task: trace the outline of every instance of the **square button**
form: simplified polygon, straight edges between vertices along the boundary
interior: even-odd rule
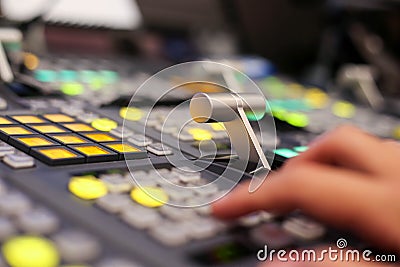
[[[79,132],[86,132],[97,131],[94,128],[86,124],[82,123],[70,123],[66,124],[62,124],[62,126],[72,131]]]
[[[10,117],[14,118],[13,119],[21,123],[31,124],[40,123],[46,123],[46,121],[39,117],[34,115],[15,115]]]
[[[24,126],[19,126],[0,126],[0,138],[3,140],[8,141],[9,137],[13,135],[30,135],[35,134],[37,133],[32,130],[31,130]]]
[[[50,121],[58,123],[62,123],[73,122],[76,120],[74,118],[64,114],[44,114],[43,117]]]
[[[31,151],[31,155],[35,157],[49,165],[62,165],[71,164],[84,163],[85,159],[82,155],[66,147],[62,146],[56,146],[52,147],[33,148]]]
[[[138,148],[128,144],[124,144],[120,142],[116,142],[114,143],[104,143],[101,145],[105,146],[113,151],[117,152],[119,155],[119,159],[140,159],[147,158],[147,154],[146,151],[144,151]]]
[[[109,161],[118,160],[118,154],[97,144],[85,144],[83,145],[74,145],[68,146],[71,148],[86,156],[86,162],[96,162]]]
[[[113,136],[106,133],[94,132],[96,133],[87,133],[81,134],[84,136],[96,142],[107,142],[118,141],[119,139]]]
[[[8,119],[9,118],[1,117],[0,118],[0,125],[6,125],[15,124],[17,123],[13,121]]]
[[[65,145],[79,144],[83,144],[90,143],[92,142],[76,134],[72,134],[72,133],[70,134],[54,134],[48,135],[48,136]]]
[[[32,147],[49,146],[59,145],[59,144],[41,135],[30,135],[28,136],[14,136],[10,137],[9,141],[8,141],[10,145],[12,145],[21,150],[27,153],[29,152]]]
[[[60,127],[54,124],[41,124],[37,125],[27,125],[31,128],[32,128],[37,131],[44,134],[49,133],[63,133],[67,132],[67,130]]]

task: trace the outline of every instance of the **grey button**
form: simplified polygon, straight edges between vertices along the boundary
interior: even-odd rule
[[[16,215],[21,214],[29,210],[31,206],[31,202],[30,201],[27,197],[22,194],[18,192],[10,192],[10,193],[0,196],[0,212],[1,214],[12,215]]]
[[[242,217],[238,219],[238,224],[245,227],[253,227],[259,224],[263,221],[263,217],[261,213],[257,212],[255,213],[249,214]]]
[[[59,226],[59,221],[57,217],[51,212],[45,209],[41,208],[36,208],[38,209],[31,210],[19,215],[17,219],[17,223],[20,228],[25,232],[32,234],[49,234],[57,230]]]
[[[179,202],[183,202],[184,200],[192,198],[194,196],[194,192],[192,189],[188,188],[182,188],[176,187],[178,188],[171,189],[171,187],[166,187],[165,185],[161,187],[163,187],[171,199]]]
[[[159,209],[162,214],[168,218],[170,218],[172,220],[179,221],[183,221],[196,218],[197,216],[193,209],[183,208],[175,207],[164,205]]]
[[[18,151],[13,154],[7,154],[3,159],[4,163],[5,163],[11,167],[17,169],[22,168],[26,168],[33,167],[35,164],[34,159],[23,152]]]
[[[9,145],[2,141],[0,141],[0,157],[4,157],[5,155],[12,154],[16,151],[15,148]]]
[[[211,183],[209,184],[195,188],[193,189],[197,195],[202,196],[209,196],[217,193],[218,191],[218,186],[213,183]]]
[[[90,261],[96,258],[101,252],[101,248],[96,239],[84,232],[75,230],[66,230],[59,233],[54,236],[54,240],[58,249],[59,249],[61,256],[65,261],[73,263],[80,263]]]
[[[201,216],[209,216],[211,213],[211,206],[209,205],[206,205],[202,206],[193,208],[194,211]]]
[[[110,133],[119,138],[127,138],[133,135],[134,134],[133,131],[126,129],[128,128],[123,128],[122,126],[118,126],[117,128],[111,130]]]
[[[118,258],[113,258],[111,259],[107,259],[103,260],[98,264],[94,266],[98,267],[140,267],[142,266],[137,263],[133,262],[129,260]]]
[[[159,156],[168,155],[169,155],[173,154],[172,150],[166,146],[161,144],[162,143],[155,143],[148,146],[147,145],[147,150],[152,153]]]
[[[71,108],[71,106],[64,106],[62,107],[61,108],[61,112],[65,114],[70,116],[75,117],[79,115],[83,114],[86,112],[83,109],[79,108]]]
[[[299,217],[294,217],[290,218],[283,222],[283,228],[289,233],[295,236],[296,237],[307,240],[311,240],[319,238],[325,234],[325,228],[323,225],[303,216],[297,216]]]
[[[188,221],[184,222],[184,226],[186,229],[190,237],[196,239],[200,239],[209,238],[216,235],[220,229],[219,224],[215,221],[216,220],[203,218],[198,220]]]
[[[82,113],[77,116],[77,120],[78,119],[86,123],[90,123],[94,121],[94,120],[99,118],[99,115],[98,115],[94,113],[89,112],[87,113]]]
[[[0,97],[0,110],[5,110],[6,109],[8,104],[7,105],[7,101],[3,98]]]
[[[16,227],[14,225],[8,218],[0,217],[0,240],[2,240],[2,241],[15,234],[17,231]],[[0,265],[1,267],[1,263]]]
[[[153,143],[152,139],[149,138],[139,134],[136,134],[131,136],[126,140],[129,142],[135,145],[140,146],[142,147],[147,146]]]
[[[282,229],[282,227],[275,223],[266,223],[268,224],[263,224],[256,227],[250,230],[250,236],[253,241],[258,245],[263,246],[267,244],[269,248],[277,249],[287,247],[293,244],[294,241],[292,237]]]
[[[111,213],[116,213],[120,212],[124,209],[132,205],[132,201],[127,195],[115,194],[109,194],[107,195],[102,197],[96,200],[96,204],[103,209]]]
[[[99,178],[106,184],[109,192],[114,193],[124,193],[130,191],[134,184],[134,182],[130,179],[128,179],[120,175],[118,176],[106,175],[104,175]]]
[[[142,229],[149,228],[157,226],[162,219],[160,215],[158,214],[156,210],[149,209],[138,206],[135,206],[123,211],[121,214],[121,219],[127,223],[128,224],[136,228]]]
[[[150,235],[161,243],[167,246],[177,246],[182,245],[189,241],[190,240],[186,229],[179,224],[171,223],[166,222],[155,227],[150,231]]]

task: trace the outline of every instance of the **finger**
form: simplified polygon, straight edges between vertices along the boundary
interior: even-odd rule
[[[352,171],[337,169],[333,167],[314,163],[307,163],[307,165],[292,166],[281,172],[267,178],[263,185],[256,191],[250,194],[247,189],[247,185],[237,187],[234,191],[221,200],[213,204],[212,208],[213,214],[217,217],[224,219],[234,218],[258,210],[265,210],[280,213],[296,209],[300,209],[305,213],[321,221],[334,226],[351,230],[357,233],[364,238],[393,248],[399,245],[400,229],[395,224],[394,216],[386,216],[382,212],[382,208],[387,206],[387,192],[372,179],[365,179],[364,175]],[[394,209],[387,212],[396,214]],[[371,229],[379,229],[379,231],[371,231]],[[369,199],[374,199],[374,201],[365,201]]]
[[[351,126],[341,126],[335,130],[322,136],[310,145],[310,148],[292,161],[314,161],[326,164],[337,165],[351,169],[368,173],[381,173],[383,170],[383,166],[390,165],[396,165],[396,158],[392,150],[385,149],[385,146],[382,146],[383,141],[356,128]]]

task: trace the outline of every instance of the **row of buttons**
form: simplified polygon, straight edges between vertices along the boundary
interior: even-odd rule
[[[0,260],[0,266],[23,267],[56,267],[60,266],[67,267],[77,266],[88,267],[93,263],[98,267],[122,266],[127,267],[135,267],[140,266],[136,263],[119,257],[101,257],[101,254],[104,249],[100,242],[90,234],[72,225],[58,217],[55,213],[39,204],[33,202],[28,196],[6,184],[0,179],[0,238],[2,257]]]
[[[74,164],[78,163],[120,160],[126,158],[131,159],[144,158],[148,156],[145,151],[139,148],[129,144],[123,143],[121,139],[105,132],[96,131],[96,127],[104,130],[108,123],[108,119],[104,119],[95,121],[90,125],[77,121],[72,117],[62,114],[44,114],[43,116],[29,115],[16,115],[8,117],[0,117],[0,138],[19,149],[29,154],[50,165]]]

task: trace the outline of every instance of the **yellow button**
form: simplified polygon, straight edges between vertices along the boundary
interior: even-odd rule
[[[12,267],[57,267],[59,264],[60,258],[57,250],[54,245],[51,241],[44,238],[33,236],[19,236],[9,239],[2,247],[2,251],[5,261]]]
[[[311,88],[307,90],[304,96],[304,99],[305,97],[307,103],[311,108],[320,109],[324,108],[328,104],[329,98],[327,94],[320,89],[318,88]]]
[[[83,135],[97,142],[107,142],[119,140],[114,137],[110,135],[103,133],[91,133],[89,134],[85,134]]]
[[[71,193],[78,197],[82,199],[89,200],[96,199],[106,195],[108,191],[106,185],[102,181],[91,175],[87,175],[85,176],[78,176],[72,177],[69,183],[68,187]]]
[[[130,121],[138,121],[142,118],[144,114],[143,111],[137,108],[129,107],[125,107],[120,109],[120,117]]]
[[[22,127],[18,126],[13,126],[15,127],[0,127],[0,130],[4,132],[9,135],[21,135],[32,134],[34,133]]]
[[[95,131],[95,129],[86,124],[80,123],[72,123],[68,124],[61,124],[65,127],[70,130],[77,132],[82,132]]]
[[[152,208],[159,207],[165,204],[168,200],[168,196],[164,190],[160,188],[156,187],[145,187],[139,188],[137,187],[132,190],[130,195],[133,200],[142,205],[148,207]]]
[[[95,119],[91,124],[94,128],[100,131],[105,131],[107,132],[112,130],[113,129],[117,128],[118,125],[117,122],[114,121],[107,118],[98,118],[100,119]]]
[[[14,123],[9,120],[3,117],[0,117],[0,124],[4,124],[2,125],[7,124],[12,124]]]
[[[61,133],[66,132],[65,130],[57,126],[53,125],[32,125],[29,127],[31,127],[36,130],[42,133]]]
[[[141,150],[137,148],[127,144],[115,143],[113,144],[104,144],[108,147],[111,148],[120,153],[128,153],[137,152],[141,151]]]
[[[109,152],[105,150],[100,147],[93,145],[89,145],[85,146],[77,146],[73,148],[84,154],[88,156],[105,155],[110,154]]]
[[[12,116],[12,118],[22,123],[43,123],[46,122],[42,119],[36,116],[26,115],[19,115],[17,116]]]
[[[35,55],[31,53],[24,53],[24,64],[26,68],[30,70],[34,70],[38,67],[40,62],[39,58]]]
[[[199,128],[192,128],[187,131],[192,135],[195,140],[200,141],[211,140],[212,138],[212,133],[207,130]]]
[[[393,133],[393,137],[396,139],[400,140],[400,126],[398,126],[394,129]]]
[[[84,139],[74,135],[50,135],[53,139],[57,139],[56,140],[65,144],[79,144],[88,143],[88,141],[84,140]]]
[[[38,151],[47,157],[54,160],[59,159],[76,158],[77,156],[77,155],[67,149],[58,147],[59,148],[53,148],[39,149]]]
[[[217,123],[210,123],[211,126],[214,131],[224,131],[226,130],[224,124],[220,122],[215,122]]]
[[[356,109],[354,105],[349,102],[345,101],[336,101],[332,107],[332,113],[338,117],[345,118],[350,118],[354,117]]]
[[[75,120],[75,119],[69,116],[62,114],[47,114],[43,115],[45,118],[53,122],[59,122],[57,123],[66,122],[74,122]]]
[[[46,138],[38,137],[21,137],[16,139],[30,147],[41,146],[55,145],[54,144],[54,143],[45,139]]]

